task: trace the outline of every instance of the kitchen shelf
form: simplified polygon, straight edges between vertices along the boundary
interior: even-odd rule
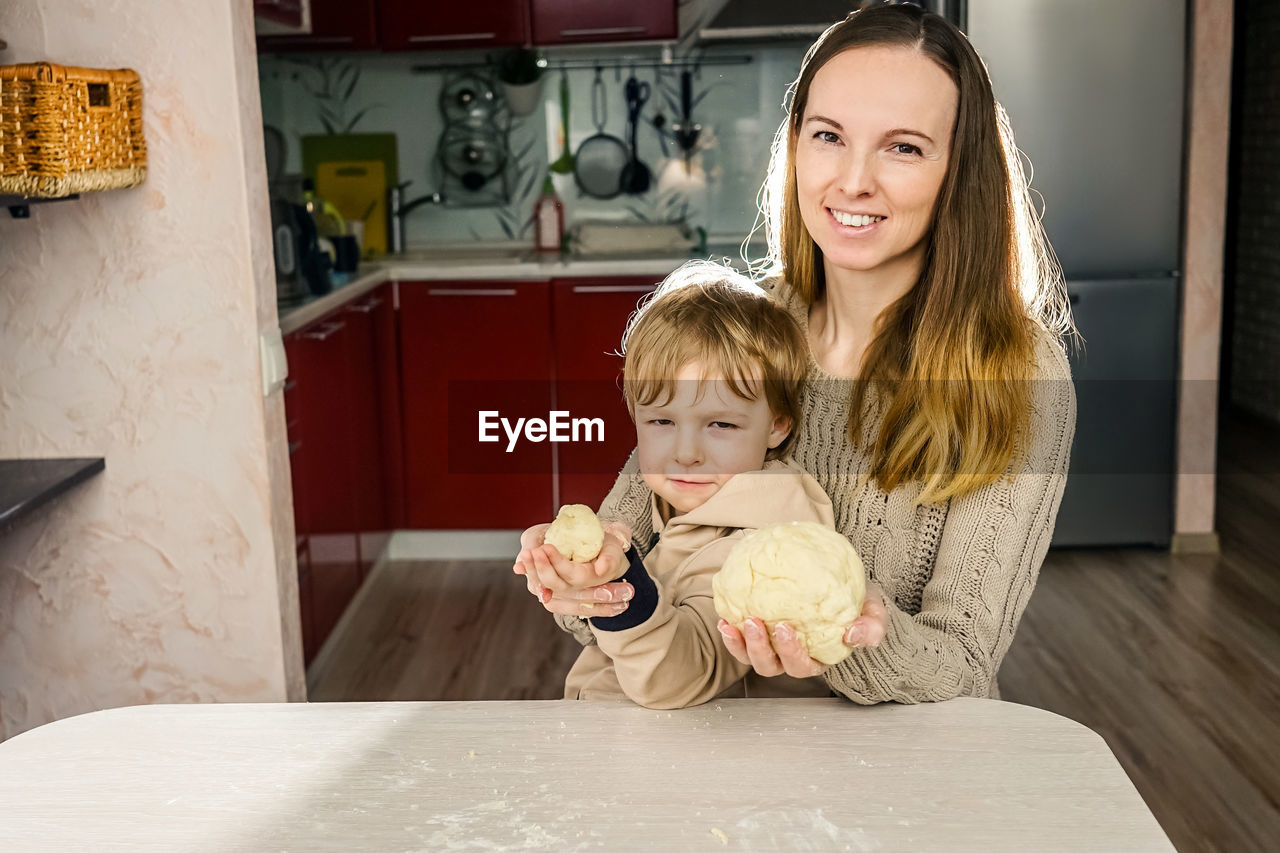
[[[101,458],[56,458],[52,459],[0,459],[0,531],[3,531],[41,506],[105,469],[105,460]]]
[[[12,218],[19,219],[25,219],[30,218],[30,205],[34,204],[74,200],[80,198],[79,193],[53,198],[32,197],[17,195],[10,195],[0,194],[0,207],[7,207]]]

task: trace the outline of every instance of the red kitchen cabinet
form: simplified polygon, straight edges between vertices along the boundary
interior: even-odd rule
[[[285,339],[292,388],[286,394],[286,416],[291,434],[291,472],[294,488],[295,524],[307,561],[299,553],[299,606],[303,629],[304,661],[311,662],[356,589],[360,574],[355,548],[357,516],[354,462],[349,452],[354,438],[349,396],[351,328],[340,312],[312,324]]]
[[[382,492],[385,512],[382,517],[369,519],[374,524],[364,530],[390,531],[406,527],[403,422],[401,407],[401,379],[398,314],[395,302],[395,284],[387,283],[378,289],[371,314],[374,338],[374,363],[378,393],[378,408],[381,418],[370,440],[378,442],[381,453]]]
[[[304,659],[309,662],[322,647],[357,592],[362,582],[362,573],[356,559],[318,559],[314,554],[310,562],[311,588],[310,614],[312,626],[312,646],[309,653],[304,644]]]
[[[538,45],[644,40],[673,39],[677,37],[676,0],[654,0],[650,2],[635,2],[631,0],[531,0],[532,40]]]
[[[303,22],[303,9],[302,0],[253,0],[254,16],[292,27],[301,27]]]
[[[481,529],[516,529],[550,518],[553,510],[553,445],[544,434],[541,441],[520,437],[513,446],[501,426],[488,432],[494,441],[480,441],[480,413],[491,411],[490,422],[503,417],[513,426],[522,418],[547,420],[552,407],[550,287],[547,282],[467,282],[402,282],[399,287],[407,523],[410,528]]]
[[[473,0],[459,3],[425,2],[418,0],[380,0],[381,43],[384,48],[425,50],[485,47],[526,44],[529,40],[528,0]]]
[[[329,51],[352,50],[372,50],[378,48],[378,0],[311,0],[311,31],[307,33],[259,36],[258,47],[260,52],[273,51],[325,50]]]
[[[285,394],[299,559],[299,593],[306,661],[310,662],[349,605],[377,554],[361,550],[362,534],[392,529],[403,512],[398,360],[395,313],[388,284],[294,333],[285,340],[290,372]]]
[[[599,418],[604,422],[603,440],[556,444],[560,504],[581,503],[596,508],[612,486],[620,470],[635,445],[634,427],[623,399],[621,384],[622,357],[612,354],[619,351],[627,321],[641,299],[658,285],[654,277],[596,279],[578,278],[553,281],[556,408],[568,411],[572,417]]]
[[[309,665],[318,649],[315,639],[313,612],[313,588],[308,539],[301,538],[297,547],[298,593],[304,665]]]
[[[353,529],[361,534],[358,556],[362,578],[371,569],[377,554],[366,534],[391,530],[403,523],[403,458],[400,426],[397,336],[392,286],[388,284],[345,307],[341,313],[349,327],[348,352],[348,402],[352,427],[352,441],[349,450],[353,473],[355,519]]]
[[[367,531],[385,529],[388,517],[387,498],[384,487],[381,435],[381,413],[379,377],[375,362],[377,333],[375,312],[384,305],[382,297],[376,293],[344,307],[340,315],[348,325],[348,376],[347,402],[351,425],[352,439],[348,452],[353,470],[352,478],[354,506],[353,531]]]
[[[291,457],[299,470],[296,475],[305,511],[300,529],[303,535],[350,533],[357,529],[354,466],[349,452],[354,438],[349,395],[349,340],[351,334],[346,317],[332,315],[292,334],[285,342],[291,378],[297,383],[290,396],[296,400],[296,411],[288,411],[286,417],[297,420],[299,446]]]

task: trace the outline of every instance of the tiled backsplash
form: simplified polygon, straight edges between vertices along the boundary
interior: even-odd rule
[[[802,46],[770,46],[706,52],[702,58],[749,59],[735,64],[702,64],[693,80],[694,120],[703,128],[687,167],[669,132],[679,116],[680,69],[636,68],[636,78],[651,84],[652,94],[641,115],[637,145],[639,157],[655,174],[649,191],[642,195],[622,195],[606,201],[580,195],[570,176],[556,179],[569,224],[590,219],[617,219],[633,222],[683,221],[691,229],[704,227],[711,242],[738,240],[751,230],[756,216],[756,198],[766,170],[771,139],[781,119],[784,92],[799,70]],[[443,172],[435,158],[444,123],[439,103],[442,89],[458,71],[439,69],[444,65],[485,60],[477,53],[260,56],[260,75],[264,121],[282,130],[287,141],[286,172],[301,171],[300,138],[306,134],[326,133],[326,126],[357,132],[397,134],[400,181],[412,180],[408,198],[439,189]],[[543,76],[542,104],[529,116],[511,120],[511,202],[481,207],[423,205],[405,219],[409,245],[531,239],[530,215],[550,162],[559,157],[560,60],[577,66],[601,61],[607,101],[606,132],[624,139],[627,109],[623,91],[631,62],[652,63],[659,59],[657,47],[544,53],[553,68]],[[590,107],[594,70],[575,67],[567,72],[570,90],[570,151],[596,131]],[[668,132],[665,144],[651,122],[660,111]],[[437,70],[415,71],[414,66],[434,66]],[[453,201],[465,194],[449,193]]]

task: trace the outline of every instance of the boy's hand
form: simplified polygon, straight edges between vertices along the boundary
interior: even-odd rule
[[[513,573],[525,575],[528,589],[549,612],[583,617],[616,616],[626,609],[635,590],[628,584],[611,582],[625,574],[628,564],[624,550],[630,546],[630,531],[625,524],[614,522],[605,525],[605,535],[600,554],[591,563],[574,563],[564,558],[554,546],[542,544],[548,524],[535,525],[521,535],[521,550],[513,567]]]

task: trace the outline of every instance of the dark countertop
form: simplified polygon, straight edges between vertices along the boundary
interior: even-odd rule
[[[0,459],[0,532],[40,506],[104,470],[106,462],[101,458],[59,458],[55,459]]]

